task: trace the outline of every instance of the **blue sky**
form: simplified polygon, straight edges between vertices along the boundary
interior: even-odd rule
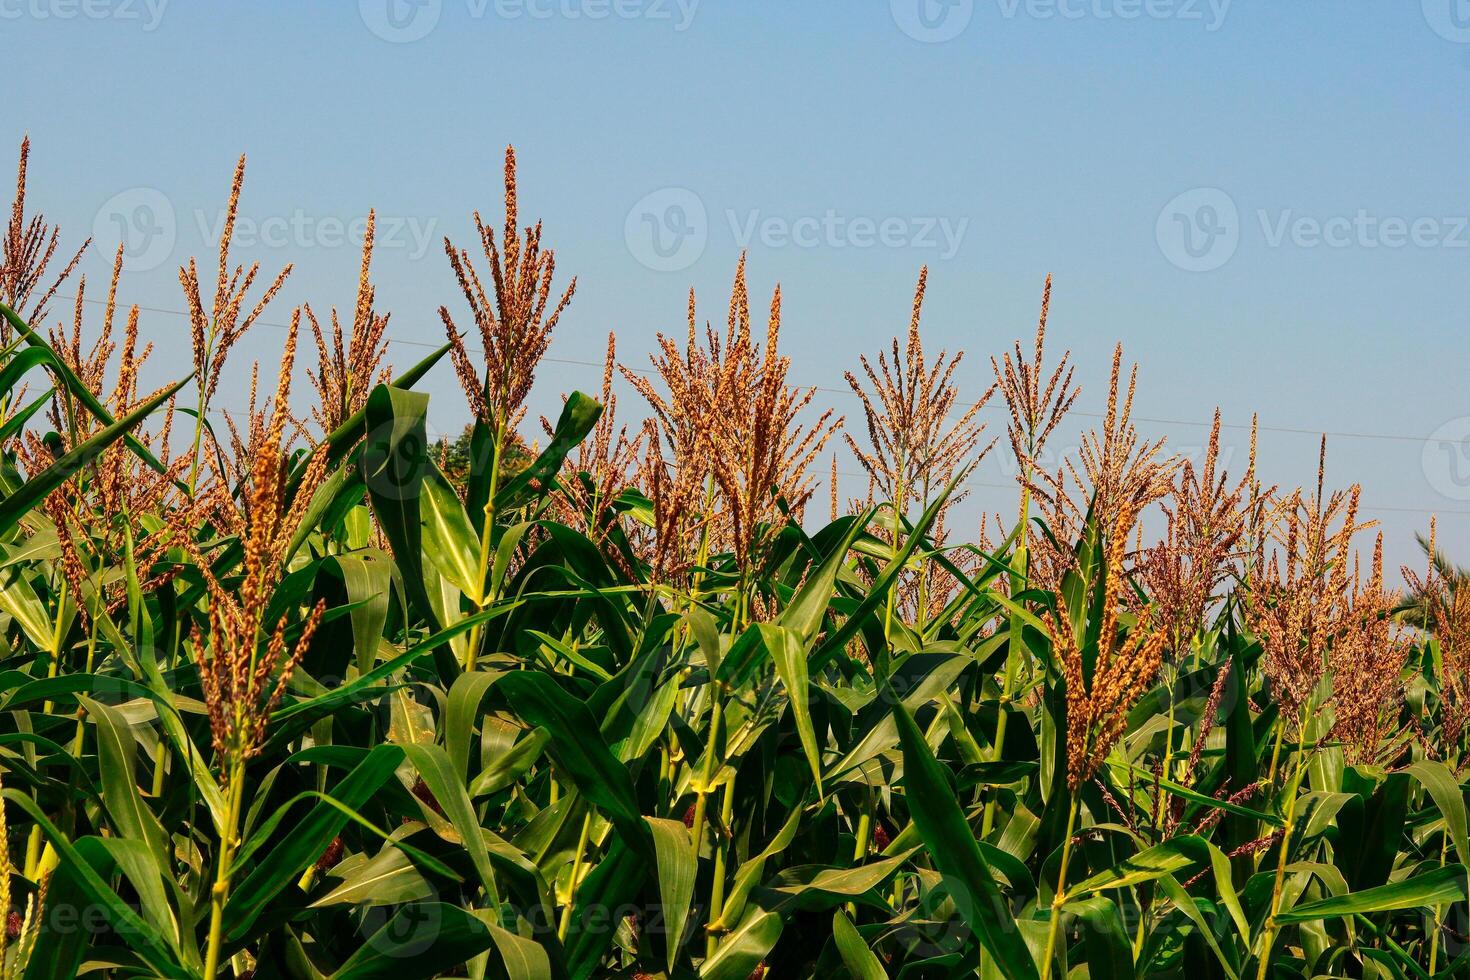
[[[1055,275],[1051,338],[1078,358],[1084,413],[1100,410],[1113,343],[1140,362],[1139,427],[1195,450],[1217,405],[1235,426],[1262,415],[1261,460],[1270,480],[1294,486],[1314,478],[1317,432],[1329,431],[1330,482],[1362,481],[1367,511],[1385,522],[1392,564],[1412,557],[1411,534],[1439,512],[1442,540],[1470,561],[1470,401],[1464,394],[1470,233],[1464,162],[1470,157],[1470,1],[1265,3],[1261,0],[749,0],[405,0],[232,4],[150,0],[0,0],[8,89],[0,146],[32,136],[32,197],[75,243],[95,230],[94,283],[120,236],[130,245],[123,299],[167,311],[182,308],[175,270],[190,254],[209,255],[236,154],[250,155],[238,258],[297,268],[270,321],[283,321],[294,303],[350,305],[357,257],[352,231],[370,206],[381,216],[377,279],[400,366],[441,337],[435,307],[455,298],[440,239],[469,243],[471,209],[499,217],[501,153],[513,141],[521,158],[522,215],[542,217],[561,270],[579,277],[578,293],[540,375],[534,411],[552,411],[561,390],[594,387],[606,331],[616,329],[624,359],[640,364],[657,330],[680,330],[689,286],[718,322],[739,250],[748,248],[754,293],[782,283],[794,379],[839,390],[843,371],[903,329],[918,267],[931,267],[924,326],[930,346],[968,351],[959,377],[977,396],[989,380],[988,356],[1032,331],[1044,275]],[[176,315],[144,314],[160,377],[187,369],[187,333]],[[969,506],[1010,512],[1013,496],[998,457],[982,464]],[[465,412],[447,367],[432,377],[440,425],[451,431]],[[281,330],[263,324],[235,356],[238,369],[279,354]],[[1227,460],[1244,467],[1244,428],[1227,429]],[[852,397],[824,389],[817,399],[855,419]]]

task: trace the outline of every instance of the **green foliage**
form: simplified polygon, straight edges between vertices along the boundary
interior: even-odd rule
[[[556,505],[569,453],[598,420],[596,403],[575,394],[543,453],[511,451],[490,493],[468,430],[447,449],[426,444],[427,397],[410,391],[416,372],[373,391],[362,414],[330,438],[333,471],[310,504],[270,603],[298,625],[320,601],[323,619],[233,790],[215,752],[194,652],[208,624],[205,573],[238,588],[239,545],[208,523],[191,530],[194,546],[136,559],[166,514],[126,514],[132,537],[102,533],[83,542],[85,593],[68,587],[59,533],[41,502],[55,491],[86,507],[106,448],[156,462],[130,433],[160,401],[117,420],[79,398],[99,434],[49,469],[8,483],[0,512],[0,621],[9,649],[0,677],[0,718],[10,902],[36,944],[8,943],[3,975],[197,978],[206,975],[216,871],[226,841],[233,875],[218,917],[219,975],[304,978],[551,977],[1032,977],[1463,976],[1467,905],[1466,789],[1452,765],[1425,752],[1439,736],[1440,676],[1414,668],[1402,721],[1423,731],[1389,767],[1347,763],[1324,714],[1300,729],[1278,709],[1239,601],[1228,597],[1131,707],[1123,735],[1068,812],[1065,691],[1048,632],[1055,597],[1028,581],[1015,537],[965,572],[928,537],[942,500],[892,540],[870,511],[816,530],[784,525],[750,575],[730,554],[705,555],[695,588],[654,581],[628,541],[579,533]],[[926,623],[884,622],[900,573],[926,565],[955,579],[954,599]],[[1084,527],[1069,588],[1091,595],[1104,571]],[[7,400],[50,359],[28,353],[1,372]],[[619,503],[630,528],[652,519],[636,492]],[[1095,614],[1074,603],[1082,630],[1096,646]],[[1433,664],[1428,639],[1409,663]],[[58,395],[75,381],[55,371]]]
[[[473,425],[466,425],[453,440],[446,439],[435,445],[431,452],[432,459],[445,476],[454,486],[462,488],[467,484],[475,458]],[[513,477],[523,471],[535,459],[532,451],[519,436],[515,436],[512,442],[504,449],[502,458],[503,472],[507,477]]]

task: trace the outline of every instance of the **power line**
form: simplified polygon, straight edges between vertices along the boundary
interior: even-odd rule
[[[1292,434],[1322,435],[1335,437],[1425,442],[1428,437],[1376,433],[1328,432],[1304,428],[1267,426],[1261,425],[1258,430]],[[1448,510],[1394,506],[1373,506],[1364,504],[1363,509],[1368,511],[1455,516],[1470,516],[1470,510]],[[604,363],[581,359],[546,356],[542,360],[556,363],[602,369]],[[971,479],[959,485],[969,489],[1012,489],[1015,482],[998,483]],[[1154,418],[1138,416],[1138,420],[1158,424],[1205,426],[1214,424],[1189,420]],[[384,343],[435,350],[440,344],[390,337]],[[138,305],[140,311],[185,317],[190,314],[180,310]],[[817,385],[809,386],[818,391],[857,397],[850,388],[836,388]],[[281,329],[291,329],[289,324],[266,320],[256,320],[259,324]],[[866,479],[867,474],[848,471],[838,471],[839,476]],[[1074,410],[1073,414],[1093,418],[1103,418],[1101,414]],[[652,369],[627,368],[635,374],[653,375]],[[1222,423],[1222,428],[1250,429],[1244,425]],[[101,304],[106,301],[83,298],[84,302]],[[58,295],[60,299],[76,300],[75,296]],[[229,411],[215,408],[208,414],[223,413]],[[484,354],[481,349],[467,348],[471,353]]]
[[[1470,510],[1451,510],[1403,507],[1399,506],[1374,506],[1370,504],[1360,504],[1360,509],[1365,512],[1390,512],[1434,515],[1439,516],[1470,516]],[[957,485],[962,488],[1005,489],[1016,489],[1018,485],[1015,481],[1003,483],[999,483],[981,480],[968,480]],[[864,472],[837,470],[837,476],[864,480],[868,479],[868,474]],[[830,478],[826,480],[819,480],[817,485],[830,485]]]
[[[1385,433],[1325,430],[1307,427],[1261,425],[1256,426],[1259,431],[1296,435],[1322,436],[1337,438],[1396,441],[1419,443],[1427,442],[1430,436]],[[1175,425],[1208,428],[1214,423],[1195,420],[1145,416],[1133,416],[1136,421],[1162,425]],[[541,358],[547,362],[600,369],[605,365],[599,361],[551,356]],[[386,344],[427,349],[438,349],[438,343],[389,336],[385,340]],[[840,388],[821,385],[800,385],[820,392],[857,398],[851,388]],[[184,317],[189,315],[186,311],[157,307],[138,305],[140,311]],[[1104,418],[1105,414],[1074,409],[1069,413],[1087,418]],[[256,320],[258,324],[280,329],[289,329],[289,324],[266,320]],[[1221,422],[1222,429],[1250,430],[1251,425]],[[653,375],[650,369],[628,367],[629,372],[645,375]],[[86,303],[105,304],[104,300],[83,298]],[[59,299],[75,300],[76,296],[58,295]],[[469,352],[483,354],[482,349],[466,348]]]

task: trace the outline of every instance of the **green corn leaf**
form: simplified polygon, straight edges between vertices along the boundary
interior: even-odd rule
[[[780,625],[796,633],[804,648],[814,642],[829,608],[838,574],[846,562],[854,541],[866,526],[872,515],[867,515],[863,518],[852,520],[851,525],[819,567],[816,573],[807,580],[781,613]]]
[[[456,776],[454,765],[442,747],[430,744],[405,744],[401,748],[443,810],[468,852],[487,895],[488,905],[493,908],[499,905],[499,897],[487,847],[471,802],[462,780]]]
[[[446,902],[411,904],[400,909],[331,975],[331,980],[428,980],[496,945],[491,928],[470,912]]]
[[[1068,904],[1067,911],[1077,916],[1081,924],[1089,980],[1133,980],[1135,973],[1132,947],[1117,906],[1111,901],[1097,897],[1080,902]]]
[[[9,306],[0,301],[0,314],[24,339],[31,348],[45,353],[38,363],[44,363],[73,397],[105,427],[104,431],[114,426],[117,421],[89,388],[54,351],[46,340],[21,319]],[[165,465],[124,427],[122,438],[131,451],[159,474],[167,473]],[[190,379],[186,378],[177,387],[181,387]]]
[[[1031,980],[1038,977],[1036,965],[977,845],[975,837],[939,765],[912,718],[901,704],[895,704],[893,711],[903,749],[905,798],[925,845],[936,865],[950,880],[951,893],[963,897],[959,911],[1008,980]]]
[[[188,381],[188,377],[165,389],[63,455],[41,472],[33,475],[18,489],[0,501],[0,535],[6,534],[50,493],[58,488],[111,445],[128,434],[130,430],[166,401]]]
[[[328,447],[328,461],[334,463],[339,462],[373,424],[368,419],[368,411],[366,407],[358,410],[328,435],[325,441]],[[387,383],[388,387],[405,390],[410,389],[451,350],[452,344],[445,343],[413,366]],[[293,487],[304,472],[305,459],[291,479]]]
[[[704,961],[698,975],[705,980],[748,980],[780,938],[784,925],[781,913],[752,904],[743,918],[723,939],[715,954]]]
[[[1470,892],[1467,888],[1466,868],[1461,865],[1452,865],[1403,880],[1298,906],[1278,914],[1275,919],[1281,924],[1311,922],[1317,920],[1403,909],[1431,907],[1464,900]]]
[[[469,516],[454,489],[435,464],[430,460],[425,462],[421,501],[422,538],[424,551],[443,577],[464,594],[477,601],[482,599],[483,582],[478,581],[480,541]]]
[[[470,755],[475,723],[479,720],[481,703],[493,684],[504,675],[499,671],[478,671],[461,675],[450,688],[442,726],[445,748],[456,776],[462,781],[468,777]]]
[[[373,388],[365,407],[367,435],[359,461],[362,482],[366,485],[373,509],[400,569],[409,598],[432,625],[438,621],[424,584],[421,509],[423,485],[429,466],[425,416],[428,403],[428,396],[382,385]]]
[[[812,655],[810,669],[814,672],[822,668],[843,649],[848,641],[862,626],[864,620],[882,605],[891,589],[943,509],[944,504],[966,474],[962,472],[930,503],[906,536],[903,545],[888,562],[881,573],[840,627],[829,632],[824,642]]]
[[[495,497],[495,510],[501,512],[516,507],[535,495],[546,492],[560,470],[567,455],[592,431],[604,408],[595,399],[575,390],[567,399],[546,447],[536,459],[497,491]]]
[[[545,729],[550,737],[549,750],[557,763],[585,797],[597,806],[617,826],[629,845],[647,857],[653,857],[651,841],[628,773],[600,736],[598,727],[585,706],[560,688],[550,676],[534,671],[518,671],[504,676],[496,686],[511,709],[529,725]]]
[[[168,836],[154,813],[145,805],[135,779],[136,741],[123,717],[114,709],[81,695],[79,701],[97,728],[98,760],[104,792],[104,802],[116,831],[123,837],[138,841],[152,854],[162,858],[169,853]],[[154,865],[155,874],[166,874],[168,869]]]
[[[364,806],[387,782],[404,758],[404,750],[396,745],[382,744],[373,748],[353,770],[332,788],[331,795],[337,806],[321,800],[301,819],[293,823],[290,831],[256,862],[254,867],[231,891],[224,915],[225,934],[233,939],[239,939],[254,920],[264,912],[271,902],[317,860],[350,820],[343,809],[356,810]],[[262,849],[262,842],[246,841],[241,852],[254,852]]]
[[[821,755],[811,716],[807,652],[799,634],[793,629],[760,623],[759,629],[788,695],[788,702],[806,758],[815,779],[819,796],[821,792]]]
[[[185,979],[191,975],[177,960],[166,939],[150,924],[140,917],[112,889],[89,861],[46,816],[35,802],[22,793],[7,788],[0,795],[30,816],[69,869],[76,887],[92,908],[98,910],[107,922],[145,963],[161,977]]]
[[[838,910],[833,917],[833,940],[844,965],[855,980],[888,980],[880,961],[863,939],[857,928],[845,912]]]
[[[697,866],[688,829],[679,821],[646,817],[651,830],[655,849],[660,900],[663,916],[667,968],[672,973],[680,951],[680,940],[684,933],[693,896],[697,872]]]
[[[1429,760],[1422,760],[1407,767],[1404,772],[1418,780],[1428,792],[1444,818],[1448,835],[1462,864],[1470,866],[1470,841],[1467,837],[1467,812],[1463,792],[1458,782],[1447,766],[1440,762]]]
[[[349,905],[361,907],[404,904],[424,900],[434,896],[434,887],[412,862],[400,847],[386,845],[375,856],[350,867],[345,862],[331,873],[342,881],[325,894],[311,902],[309,907],[318,908],[336,905]]]

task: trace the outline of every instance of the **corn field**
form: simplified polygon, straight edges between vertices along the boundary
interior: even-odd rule
[[[921,272],[908,326],[888,349],[850,364],[853,418],[819,412],[780,351],[781,291],[753,309],[744,260],[713,321],[690,293],[686,324],[627,361],[609,338],[601,392],[568,394],[556,420],[526,419],[535,372],[575,291],[536,225],[520,221],[514,155],[507,151],[503,225],[475,221],[472,248],[446,242],[445,344],[416,365],[387,366],[387,322],[373,291],[371,221],[352,311],[291,309],[281,363],[252,371],[245,411],[217,411],[231,348],[277,301],[286,273],[237,264],[229,252],[245,167],[236,169],[218,258],[179,269],[194,371],[158,390],[146,390],[140,310],[119,299],[120,248],[105,292],[89,288],[56,230],[29,209],[24,145],[0,284],[0,619],[7,646],[0,677],[1,975],[22,978],[754,978],[1456,977],[1470,975],[1465,741],[1470,713],[1470,590],[1428,537],[1429,564],[1392,589],[1356,487],[1275,487],[1255,465],[1224,472],[1219,417],[1200,458],[1180,458],[1133,426],[1136,369],[1117,350],[1100,423],[1058,469],[1048,450],[1079,395],[1072,358],[1047,349],[1048,278],[1036,327],[988,364],[988,390],[961,390],[957,355],[923,348]],[[987,453],[1014,465],[1016,509],[961,534],[953,509]],[[422,379],[434,369],[458,378],[474,422],[455,450],[432,442]],[[837,452],[862,466],[866,495],[837,499]]]

